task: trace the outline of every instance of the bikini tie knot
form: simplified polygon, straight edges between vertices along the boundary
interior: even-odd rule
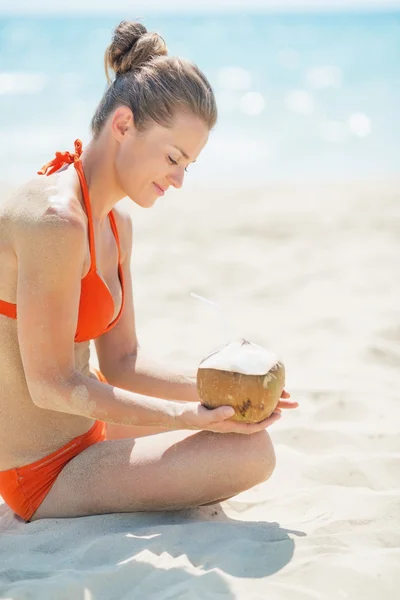
[[[43,166],[36,174],[43,175],[50,175],[58,170],[66,164],[70,164],[74,163],[78,161],[82,153],[82,144],[81,140],[77,139],[74,144],[75,148],[75,153],[73,154],[67,151],[65,152],[55,152],[55,158],[50,161]]]

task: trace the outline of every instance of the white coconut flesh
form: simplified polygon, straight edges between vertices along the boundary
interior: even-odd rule
[[[257,345],[245,340],[241,340],[232,342],[208,356],[199,365],[198,369],[212,369],[247,375],[254,375],[258,376],[268,374],[279,362],[277,356],[273,353]]]

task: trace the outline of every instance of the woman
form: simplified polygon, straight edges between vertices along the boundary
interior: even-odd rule
[[[79,139],[75,143],[75,154],[60,153],[38,173],[45,175],[27,183],[0,207],[0,404],[0,493],[8,505],[26,521],[49,517],[69,517],[103,513],[186,508],[220,501],[269,478],[274,468],[274,452],[265,428],[280,417],[280,408],[261,424],[240,424],[228,420],[234,411],[229,406],[207,411],[198,401],[195,381],[162,369],[143,359],[136,336],[130,269],[132,234],[131,219],[113,206],[126,195],[141,207],[150,207],[170,186],[181,188],[186,166],[198,158],[216,121],[215,99],[209,83],[197,67],[186,61],[168,57],[163,39],[137,23],[121,22],[106,53],[106,70],[116,71],[92,119],[93,139],[83,153]],[[95,340],[101,373],[93,374],[89,367],[89,340]],[[296,407],[284,391],[281,408]]]

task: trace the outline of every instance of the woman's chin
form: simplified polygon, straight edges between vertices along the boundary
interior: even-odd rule
[[[155,194],[148,194],[146,195],[144,194],[139,196],[140,195],[132,196],[128,195],[129,198],[137,205],[143,208],[151,208],[155,204],[159,197]]]

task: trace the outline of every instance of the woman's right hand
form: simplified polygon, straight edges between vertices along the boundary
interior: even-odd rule
[[[201,404],[188,403],[183,405],[182,411],[178,419],[182,428],[194,430],[205,430],[220,433],[229,433],[252,434],[263,430],[271,425],[281,417],[280,409],[275,409],[271,416],[258,423],[245,423],[230,420],[234,413],[234,409],[229,406],[223,406],[213,409],[207,409]]]

